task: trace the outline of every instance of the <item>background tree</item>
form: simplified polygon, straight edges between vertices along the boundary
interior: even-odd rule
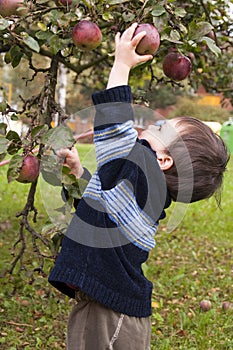
[[[28,88],[17,95],[13,95],[14,103],[10,104],[5,97],[0,105],[2,115],[12,119],[23,118],[28,121],[29,129],[23,137],[12,131],[7,132],[7,123],[0,123],[0,161],[10,154],[11,158],[8,173],[9,181],[16,180],[22,167],[24,157],[33,152],[40,161],[43,157],[44,175],[52,185],[63,182],[69,185],[74,196],[80,196],[79,186],[64,168],[62,179],[54,173],[55,162],[52,150],[62,147],[70,147],[75,141],[70,130],[65,126],[65,122],[69,117],[69,113],[58,103],[56,91],[57,91],[59,68],[61,64],[65,67],[74,90],[80,87],[78,91],[89,98],[80,99],[74,108],[83,108],[90,105],[90,92],[105,87],[109,70],[114,57],[114,37],[117,31],[121,32],[133,22],[141,23],[145,22],[152,23],[159,29],[161,44],[152,61],[135,68],[130,75],[135,101],[153,106],[153,96],[151,92],[165,85],[169,89],[193,89],[195,92],[201,83],[208,92],[222,92],[225,98],[233,100],[232,67],[232,6],[233,1],[179,1],[167,0],[161,1],[143,0],[139,1],[115,0],[88,0],[58,1],[39,0],[25,1],[16,9],[9,9],[9,1],[0,1],[0,50],[3,58],[2,71],[9,65],[23,73],[23,82]],[[37,181],[31,183],[26,205],[18,215],[20,219],[20,230],[17,244],[21,244],[21,250],[14,260],[11,273],[19,261],[22,266],[23,256],[27,243],[25,232],[29,232],[41,263],[39,268],[43,272],[43,256],[39,248],[39,243],[51,247],[51,242],[42,234],[37,232],[29,220],[30,214],[36,222],[37,213],[34,203]],[[72,42],[72,28],[82,19],[95,22],[102,31],[102,44],[90,51],[82,51]],[[192,70],[188,78],[181,82],[173,81],[164,75],[162,65],[165,55],[174,50],[190,58],[192,62]],[[59,245],[54,239],[51,250],[55,256]],[[51,122],[56,119],[59,125],[51,130]],[[36,87],[32,85],[36,80]]]

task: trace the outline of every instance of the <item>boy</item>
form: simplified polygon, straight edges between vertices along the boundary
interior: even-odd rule
[[[178,118],[158,126],[152,125],[142,132],[139,138],[133,127],[133,114],[130,88],[127,84],[130,70],[134,65],[152,59],[150,55],[140,56],[135,52],[136,46],[145,34],[144,32],[132,37],[137,26],[136,22],[121,35],[117,33],[115,41],[115,58],[106,90],[93,95],[96,112],[94,128],[94,138],[97,161],[97,170],[91,178],[87,171],[83,169],[75,149],[61,151],[59,155],[63,157],[74,175],[90,180],[81,198],[63,241],[61,251],[49,278],[50,283],[64,293],[78,301],[69,317],[67,337],[67,350],[102,350],[106,349],[123,350],[150,350],[150,323],[152,283],[144,277],[141,266],[148,258],[149,251],[155,246],[154,236],[160,219],[165,217],[164,209],[170,205],[171,201],[191,202],[209,197],[220,189],[228,158],[225,146],[221,139],[201,122],[189,117]]]

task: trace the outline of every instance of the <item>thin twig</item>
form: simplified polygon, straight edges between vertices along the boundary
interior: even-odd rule
[[[32,325],[23,323],[19,323],[12,321],[4,321],[4,320],[2,321],[6,324],[17,326],[28,327],[34,327]]]

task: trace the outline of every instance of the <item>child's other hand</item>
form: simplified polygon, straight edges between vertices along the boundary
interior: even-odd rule
[[[74,147],[70,148],[72,149],[65,148],[61,149],[56,152],[56,154],[58,157],[63,159],[63,165],[64,165],[70,168],[70,174],[72,174],[79,178],[81,177],[84,171],[83,167],[82,167],[77,149]]]
[[[122,64],[127,65],[130,69],[134,66],[140,63],[146,62],[147,61],[153,59],[153,55],[138,55],[136,52],[136,48],[141,39],[146,35],[146,32],[142,32],[140,33],[135,36],[133,36],[138,24],[134,23],[127,29],[122,34],[118,33],[117,33],[115,37],[115,63],[118,64]]]

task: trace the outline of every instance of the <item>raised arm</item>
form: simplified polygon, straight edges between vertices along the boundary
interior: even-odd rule
[[[136,52],[136,48],[141,39],[146,35],[146,32],[142,32],[134,36],[135,30],[138,24],[134,23],[127,29],[122,33],[124,34],[117,33],[115,37],[115,58],[113,66],[110,73],[108,82],[107,89],[122,85],[127,85],[128,83],[129,73],[132,67],[140,63],[142,63],[152,59],[154,57],[151,55],[138,55]]]

